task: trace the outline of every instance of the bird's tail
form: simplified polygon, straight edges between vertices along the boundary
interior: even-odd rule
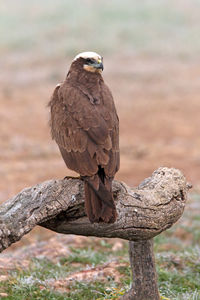
[[[97,222],[97,223],[101,222],[108,223],[114,223],[116,220],[117,215],[116,210],[115,204],[113,199],[112,190],[112,180],[110,179],[105,179],[108,181],[104,183],[102,182],[98,175],[96,175],[91,179],[90,177],[84,178],[85,190],[85,209],[88,217],[91,223]]]

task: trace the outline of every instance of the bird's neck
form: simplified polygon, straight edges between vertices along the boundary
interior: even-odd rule
[[[75,71],[69,71],[67,78],[67,80],[69,80],[72,82],[88,88],[89,89],[98,88],[101,81],[103,81],[102,75],[98,73],[94,73],[86,71],[79,72]]]

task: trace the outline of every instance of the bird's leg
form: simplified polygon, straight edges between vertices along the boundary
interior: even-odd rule
[[[82,180],[81,176],[66,176],[62,179],[66,180],[64,179],[77,179]]]

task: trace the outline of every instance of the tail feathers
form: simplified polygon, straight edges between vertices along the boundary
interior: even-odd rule
[[[86,182],[85,180],[85,209],[88,217],[91,223],[97,222],[97,223],[101,222],[108,223],[114,223],[116,220],[117,215],[111,189],[110,190],[110,191],[106,189],[105,185],[99,179],[99,188],[98,190],[94,187],[90,181],[91,180],[87,180]]]
[[[100,213],[102,208],[101,201],[96,195],[94,191],[86,181],[85,184],[85,207],[86,213],[91,223],[97,222],[98,224],[99,220],[99,211]]]

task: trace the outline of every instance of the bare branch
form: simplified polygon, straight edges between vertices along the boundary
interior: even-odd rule
[[[153,238],[148,240],[134,241],[129,242],[129,254],[132,273],[132,286],[130,290],[124,295],[119,299],[122,300],[159,300],[160,298],[158,289],[157,278],[153,248]]]
[[[60,233],[102,237],[116,237],[133,241],[149,239],[155,236],[168,228],[179,219],[183,212],[185,205],[188,187],[185,178],[179,170],[171,168],[159,168],[150,177],[146,179],[136,188],[131,189],[125,183],[115,181],[113,184],[113,190],[117,208],[118,216],[117,221],[113,224],[91,224],[85,214],[84,207],[84,197],[83,182],[79,179],[73,178],[69,178],[61,180],[52,180],[38,184],[33,187],[27,188],[3,204],[0,208],[0,252],[13,243],[19,240],[37,225],[42,226]]]

